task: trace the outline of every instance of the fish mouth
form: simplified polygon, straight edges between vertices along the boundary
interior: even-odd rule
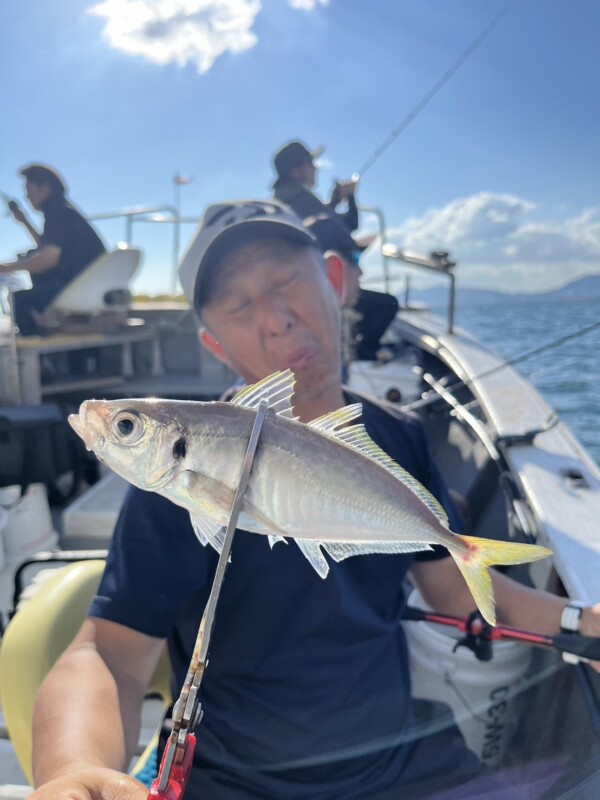
[[[92,452],[93,448],[93,434],[90,425],[87,424],[85,403],[81,406],[79,414],[72,414],[68,416],[67,421],[73,429],[80,437],[83,440],[87,450]]]
[[[69,415],[67,420],[71,426],[80,437],[84,439],[83,427],[83,423],[81,419],[80,415],[76,414]]]

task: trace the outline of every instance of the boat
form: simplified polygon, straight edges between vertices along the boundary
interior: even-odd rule
[[[512,365],[455,324],[455,265],[447,253],[409,254],[388,243],[383,227],[380,231],[383,288],[394,293],[407,268],[433,273],[448,284],[447,313],[441,317],[405,302],[382,340],[383,358],[375,361],[351,361],[347,372],[350,390],[373,396],[420,416],[436,461],[465,518],[467,531],[501,539],[542,543],[554,550],[554,558],[509,570],[517,580],[589,603],[599,601],[600,547],[600,468],[532,385]],[[534,647],[508,642],[493,643],[469,629],[421,620],[406,621],[412,651],[415,693],[444,702],[441,713],[424,717],[423,731],[450,724],[454,718],[479,758],[514,787],[514,797],[595,797],[600,790],[600,723],[598,675],[582,664],[567,664],[554,646]],[[21,401],[11,407],[26,410],[49,408],[63,417],[93,392],[111,397],[149,395],[212,400],[232,384],[235,376],[198,347],[193,317],[184,305],[174,303],[131,306],[128,319],[137,321],[117,330],[107,329],[85,334],[54,333],[41,340],[16,342],[8,337],[0,353],[5,373],[11,373]],[[98,472],[76,450],[48,481],[56,493],[66,476],[60,536],[50,536],[42,550],[5,565],[5,583],[17,581],[17,596],[35,571],[78,558],[78,554],[99,557],[108,545],[126,486],[118,476]],[[29,503],[28,514],[50,519],[38,490],[37,497],[11,500]],[[156,217],[156,208],[123,212],[124,220]],[[43,430],[57,423],[55,417],[37,421]],[[1,796],[23,796],[26,790],[15,788]],[[421,599],[413,593],[410,606],[423,607]],[[184,220],[169,215],[177,230]],[[79,491],[86,478],[90,488]]]

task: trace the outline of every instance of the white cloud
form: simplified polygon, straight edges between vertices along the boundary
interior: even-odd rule
[[[174,61],[182,66],[189,62],[195,63],[199,73],[207,72],[219,56],[226,52],[238,53],[253,47],[258,39],[251,29],[261,8],[261,0],[105,0],[87,10],[91,13],[106,19],[103,35],[114,49],[133,55],[141,56],[155,63],[163,65]]]
[[[106,19],[102,35],[115,50],[142,57],[156,64],[163,65],[174,62],[182,66],[190,62],[195,64],[199,73],[207,72],[219,56],[226,52],[237,53],[250,49],[258,43],[258,36],[251,30],[262,7],[261,0],[105,0],[87,9],[89,13]],[[303,11],[312,11],[318,6],[327,6],[330,0],[288,0],[290,7]]]
[[[288,0],[289,4],[292,8],[300,10],[311,11],[315,9],[318,5],[325,6],[329,5],[329,0]]]
[[[389,238],[402,248],[424,252],[447,249],[460,265],[458,274],[463,284],[500,287],[511,290],[544,289],[559,285],[586,273],[600,271],[600,207],[586,209],[575,216],[552,219],[545,209],[513,195],[483,192],[464,198],[457,198],[440,208],[432,208],[419,217],[410,217],[388,234]]]

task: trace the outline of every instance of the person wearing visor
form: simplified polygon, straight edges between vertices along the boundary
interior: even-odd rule
[[[389,351],[381,346],[381,338],[396,316],[399,306],[397,298],[389,293],[367,290],[360,287],[360,279],[363,273],[360,263],[361,256],[373,239],[368,239],[366,245],[354,239],[347,230],[334,219],[324,215],[309,217],[303,221],[308,230],[314,235],[326,259],[340,259],[344,270],[345,280],[344,294],[342,299],[344,308],[352,309],[354,313],[350,315],[351,328],[349,346],[345,350],[349,360],[375,360],[389,356]]]
[[[355,197],[356,182],[351,180],[336,183],[328,203],[323,203],[312,191],[315,185],[317,168],[316,161],[325,149],[321,147],[311,151],[303,142],[295,140],[284,144],[276,153],[273,159],[273,164],[277,177],[273,185],[274,198],[290,206],[301,219],[314,215],[325,214],[337,219],[350,233],[358,228],[358,212]],[[339,212],[335,210],[343,201],[347,201],[347,210]]]
[[[330,563],[330,575],[321,580],[295,543],[270,545],[266,538],[239,530],[234,537],[231,558],[219,600],[208,665],[200,691],[203,712],[186,800],[394,800],[434,796],[439,799],[491,796],[488,775],[477,793],[465,794],[462,783],[481,780],[481,767],[453,726],[423,736],[411,694],[407,644],[399,619],[406,601],[402,581],[408,569],[430,606],[464,617],[473,610],[473,599],[445,549],[393,555],[365,555]],[[30,800],[98,799],[147,800],[148,789],[122,773],[137,742],[142,698],[167,640],[173,675],[173,697],[179,694],[217,564],[217,551],[199,544],[186,511],[158,494],[131,487],[119,517],[101,583],[82,628],[39,689],[34,718],[34,773],[37,787]],[[287,208],[275,202],[247,200],[209,206],[179,269],[184,292],[201,319],[203,345],[250,384],[289,367],[295,374],[294,411],[303,423],[358,400],[340,384],[340,309],[345,277],[338,264],[325,262],[313,237]],[[370,436],[399,464],[421,481],[446,508],[453,529],[462,525],[432,459],[421,426],[414,417],[363,398],[362,420]],[[557,633],[565,599],[526,589],[495,572],[494,591],[503,622]],[[582,610],[582,632],[600,632],[600,607]]]

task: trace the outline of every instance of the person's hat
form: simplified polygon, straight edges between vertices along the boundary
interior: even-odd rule
[[[275,201],[249,200],[237,200],[230,202],[212,205],[207,208],[194,237],[180,264],[179,278],[188,301],[198,309],[204,302],[215,265],[233,248],[257,239],[268,238],[284,238],[317,247],[315,239],[306,229],[299,218],[286,206]]]
[[[343,224],[333,217],[327,214],[320,214],[303,220],[305,227],[316,239],[320,249],[324,253],[329,250],[334,250],[338,252],[349,261],[356,263],[357,257],[368,246],[355,240]]]
[[[312,162],[320,156],[324,151],[325,147],[320,147],[313,150],[309,150],[304,143],[294,140],[283,145],[275,154],[273,161],[274,167],[277,174],[280,178],[289,176],[293,169],[307,162]]]

